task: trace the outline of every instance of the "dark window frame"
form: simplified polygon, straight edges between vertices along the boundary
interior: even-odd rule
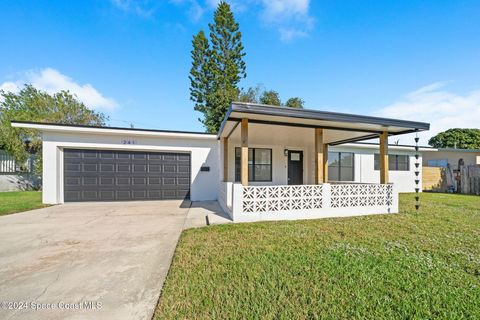
[[[410,156],[408,155],[394,154],[390,154],[388,155],[389,159],[389,171],[398,171],[409,172],[410,170]],[[374,156],[374,170],[379,172],[380,168],[380,160],[379,156],[381,156],[377,153],[375,153]],[[399,169],[399,165],[398,167],[399,161],[399,157],[406,157],[406,169]],[[391,163],[390,157],[395,157],[394,165],[392,168]]]
[[[250,171],[249,174],[249,182],[272,182],[273,180],[273,153],[271,148],[249,148],[247,149],[252,150],[252,163],[251,165],[253,170],[251,174],[252,179],[250,179]],[[255,179],[255,151],[258,150],[268,150],[270,153],[270,164],[258,164],[264,166],[269,166],[270,168],[270,179],[264,180],[259,180]],[[240,166],[241,156],[237,157],[237,150],[238,150],[242,149],[239,147],[235,147],[235,182],[239,182],[241,177]]]
[[[355,153],[353,152],[345,152],[329,151],[329,153],[334,153],[338,155],[338,165],[334,165],[328,164],[329,168],[338,168],[338,180],[331,180],[330,174],[329,177],[328,181],[350,181],[354,182],[355,180]],[[342,169],[341,160],[342,154],[351,154],[352,158],[352,164],[351,168],[352,172],[352,180],[341,180]],[[349,168],[350,168],[350,166],[344,166],[342,167]],[[331,159],[330,155],[328,158]]]

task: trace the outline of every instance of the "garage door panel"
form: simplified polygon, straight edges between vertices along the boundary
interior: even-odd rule
[[[132,190],[132,198],[136,200],[141,200],[148,199],[147,192],[147,190]]]
[[[82,192],[82,196],[83,200],[88,201],[95,201],[99,200],[98,193],[98,191],[96,190],[83,190]]]
[[[178,165],[177,168],[177,172],[182,173],[189,173],[190,171],[190,167],[187,165]]]
[[[79,190],[77,191],[73,190],[69,190],[71,191],[65,191],[64,193],[64,197],[66,201],[80,201],[82,200],[81,191]]]
[[[80,163],[69,163],[64,166],[66,172],[80,172],[82,171],[82,167]]]
[[[125,186],[130,186],[131,184],[131,178],[129,177],[115,177],[115,185],[120,187]]]
[[[82,168],[83,171],[81,172],[98,172],[98,167],[99,167],[98,163],[83,163]]]
[[[115,184],[115,177],[111,176],[112,177],[102,176],[100,178],[100,184],[98,184],[102,187],[113,187]]]
[[[132,200],[131,193],[131,191],[129,190],[117,190],[116,193],[116,199],[114,200]]]
[[[183,178],[179,177],[178,179],[177,177],[177,185],[182,186],[189,186],[190,182],[189,178],[187,177]]]
[[[100,190],[99,195],[101,200],[106,201],[112,201],[116,200],[115,197],[115,191],[113,190]]]
[[[64,201],[105,201],[179,199],[189,198],[190,193],[190,154],[163,153],[104,150],[94,150],[64,149]]]
[[[102,160],[111,160],[115,158],[115,154],[114,151],[99,151],[99,158]]]
[[[131,164],[129,163],[119,163],[121,164],[116,164],[116,173],[121,173],[119,174],[126,173],[130,173],[131,171]]]
[[[84,177],[82,178],[82,182],[83,186],[89,187],[96,186],[94,187],[98,186],[98,181],[99,177],[98,176],[95,176],[91,177]]]
[[[99,164],[100,168],[99,168],[101,173],[114,173],[115,171],[115,164],[113,163],[101,163]]]
[[[77,150],[67,150],[70,152],[65,152],[64,154],[64,158],[79,159],[83,156],[82,155],[81,151]]]
[[[143,174],[147,172],[147,164],[133,164],[133,173],[139,173]]]
[[[132,180],[132,184],[135,186],[146,186],[147,184],[147,177],[133,177]]]
[[[97,159],[98,157],[98,151],[94,150],[86,150],[86,151],[82,153],[84,159]]]

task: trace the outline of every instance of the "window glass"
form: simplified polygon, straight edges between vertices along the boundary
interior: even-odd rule
[[[271,163],[271,150],[269,149],[254,149],[255,153],[255,164],[259,164],[270,165]]]
[[[353,166],[353,153],[340,153],[340,165],[343,166],[349,166],[349,167]]]
[[[334,181],[354,181],[354,154],[346,152],[329,152],[328,156],[329,168],[328,167],[329,175],[329,180]]]
[[[445,167],[445,169],[448,165],[448,160],[446,159],[432,159],[427,161],[427,165],[430,167]],[[480,160],[480,157],[479,158]]]
[[[336,152],[329,152],[328,155],[328,162],[329,166],[338,166],[339,164],[339,157],[340,153]]]
[[[389,170],[396,170],[396,156],[394,155],[389,155],[388,158],[389,166]]]
[[[406,155],[397,155],[397,165],[396,170],[403,171],[408,171],[409,169],[409,157]]]
[[[380,170],[379,155],[380,154],[374,154],[374,170]]]
[[[272,181],[272,149],[263,149],[249,148],[248,171],[248,177],[249,181]],[[235,181],[241,181],[241,148],[237,147],[235,150]]]
[[[390,154],[389,156],[388,154],[389,164],[389,171],[409,171],[409,156],[407,155],[396,155]],[[374,154],[374,170],[380,170],[380,158],[379,154]]]
[[[269,165],[255,165],[255,171],[254,169],[255,174],[254,181],[271,181],[271,166]]]
[[[253,152],[254,150],[249,148],[248,151],[248,162],[249,166],[252,165],[253,165]]]
[[[301,160],[300,153],[292,152],[290,154],[290,160],[293,161],[299,161]]]
[[[340,172],[340,177],[339,181],[352,181],[354,180],[353,173],[353,168],[343,167],[342,168]]]
[[[333,166],[329,166],[328,169],[328,179],[332,181],[339,181],[339,172],[338,167]]]

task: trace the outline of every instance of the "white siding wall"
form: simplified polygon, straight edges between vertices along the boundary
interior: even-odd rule
[[[330,151],[347,152],[355,152],[354,167],[355,182],[368,183],[379,183],[380,178],[380,174],[378,170],[374,170],[374,154],[380,152],[377,149],[369,147],[361,147],[355,148],[338,146],[330,148]],[[396,150],[395,147],[389,147],[389,154],[400,155],[408,155],[410,163],[409,171],[389,171],[389,180],[396,185],[398,192],[414,192],[415,186],[415,158],[414,156],[416,152],[412,151]],[[420,155],[419,160],[420,165],[419,170],[420,190],[422,190],[421,180],[422,182],[422,172],[421,167],[422,159]]]
[[[249,185],[284,185],[288,184],[287,177],[287,158],[284,154],[284,149],[295,150],[301,150],[304,154],[304,184],[315,184],[315,151],[313,145],[313,137],[307,136],[302,141],[295,145],[282,145],[276,144],[272,145],[255,143],[255,137],[249,136],[249,147],[254,148],[268,148],[272,149],[272,182],[250,182]],[[380,179],[380,175],[378,170],[374,170],[374,154],[379,153],[378,146],[365,145],[357,147],[345,146],[337,146],[328,148],[330,152],[354,152],[354,182],[363,183],[379,183]],[[396,149],[395,147],[389,147],[389,154],[408,155],[410,163],[409,171],[389,171],[390,182],[394,183],[398,192],[414,192],[415,184],[415,163],[414,150],[410,151]],[[239,140],[233,140],[229,145],[229,181],[234,182],[235,176],[235,147],[240,147]],[[421,166],[422,160],[420,155],[419,161],[420,165],[419,170],[420,190],[422,190],[421,181]]]
[[[136,136],[134,130],[129,136],[114,134],[62,133],[58,132],[43,132],[43,202],[50,204],[63,203],[63,148],[105,149],[151,151],[191,152],[191,200],[195,201],[206,200],[216,200],[219,180],[219,168],[218,143],[216,139],[199,138],[161,137],[146,137],[142,135]],[[200,172],[201,166],[210,166],[210,172]],[[121,143],[124,139],[136,142],[132,145],[125,145]]]

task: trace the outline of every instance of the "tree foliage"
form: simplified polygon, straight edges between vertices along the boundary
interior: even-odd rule
[[[293,108],[303,108],[304,106],[304,100],[298,97],[292,97],[286,101],[285,106]]]
[[[239,95],[238,101],[240,102],[253,103],[258,103],[260,96],[263,91],[262,92],[262,88],[259,84],[255,87],[250,87],[246,90],[242,90]]]
[[[11,127],[11,121],[28,121],[54,123],[69,124],[92,125],[104,125],[107,118],[103,113],[96,112],[88,108],[74,96],[67,91],[62,91],[51,95],[45,92],[38,90],[30,85],[25,85],[19,93],[5,92],[0,90],[0,146],[13,156],[19,162],[24,162],[32,151],[37,153],[37,159],[41,160],[41,139],[38,130]],[[40,162],[37,168],[41,169]]]
[[[246,90],[242,90],[239,95],[238,101],[242,102],[253,103],[258,103],[276,106],[284,106],[294,108],[304,108],[304,100],[298,97],[289,98],[284,105],[281,101],[280,96],[278,92],[274,90],[266,90],[264,86],[259,84],[254,87],[250,87]]]
[[[238,24],[235,19],[228,3],[221,1],[214,13],[214,22],[209,24],[210,36],[210,43],[202,30],[193,37],[192,44],[193,48],[191,52],[192,60],[192,65],[189,78],[191,83],[190,90],[190,98],[195,104],[194,109],[204,114],[200,120],[208,132],[217,132],[228,108],[231,103],[238,98],[240,92],[238,85],[241,79],[246,77],[246,66],[243,59],[245,55]]]
[[[438,148],[447,148],[470,149],[480,149],[480,129],[452,128],[438,134],[430,139],[428,143],[433,147]]]
[[[258,101],[262,104],[277,106],[281,106],[282,105],[279,93],[273,90],[265,90],[260,97],[260,101]]]

